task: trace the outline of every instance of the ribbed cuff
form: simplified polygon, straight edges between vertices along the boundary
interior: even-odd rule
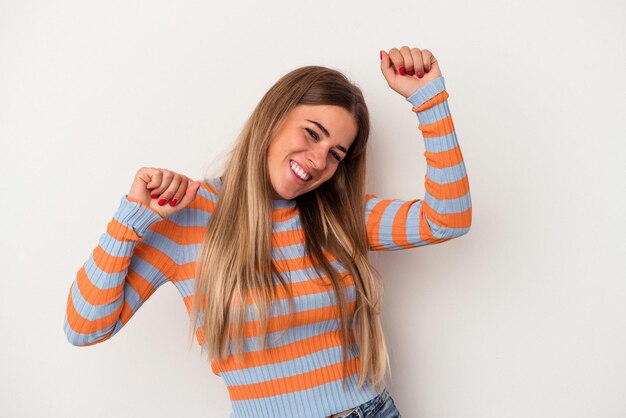
[[[413,107],[418,108],[422,105],[427,101],[438,94],[445,89],[445,81],[443,76],[441,76],[431,81],[417,90],[410,96],[406,100],[411,103]]]
[[[118,209],[114,216],[117,221],[129,227],[140,237],[142,237],[151,224],[164,219],[157,213],[145,206],[137,202],[128,200],[125,194],[121,199],[119,208]]]

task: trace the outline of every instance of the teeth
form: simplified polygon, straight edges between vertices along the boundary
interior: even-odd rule
[[[292,169],[302,180],[307,181],[311,176],[306,173],[302,168],[300,165],[299,165],[294,161],[292,161],[290,165]]]

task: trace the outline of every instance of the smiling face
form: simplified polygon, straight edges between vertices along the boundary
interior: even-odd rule
[[[272,197],[276,199],[292,199],[316,188],[332,177],[356,137],[357,127],[354,116],[343,107],[332,105],[298,105],[288,113],[270,143],[267,156],[268,172],[273,191]]]

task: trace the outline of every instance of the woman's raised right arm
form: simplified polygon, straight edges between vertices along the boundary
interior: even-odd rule
[[[141,168],[138,172],[130,192],[122,198],[118,209],[108,224],[106,232],[100,236],[98,245],[77,273],[69,291],[64,321],[64,330],[69,342],[77,346],[89,346],[109,339],[123,327],[140,307],[160,286],[174,277],[177,269],[176,257],[181,227],[166,217],[178,212],[194,200],[200,182],[190,183],[183,177],[163,175],[166,170]],[[179,196],[179,205],[158,205],[157,201],[162,197],[168,200]],[[150,193],[159,197],[150,201]]]

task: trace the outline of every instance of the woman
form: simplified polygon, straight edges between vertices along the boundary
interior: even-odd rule
[[[471,201],[465,168],[447,103],[448,96],[437,60],[429,50],[405,47],[380,52],[381,70],[389,86],[413,105],[425,141],[427,168],[425,200],[384,200],[366,193],[366,147],[369,134],[369,115],[361,91],[338,71],[318,66],[301,67],[285,75],[265,94],[245,125],[221,177],[200,182],[166,169],[141,168],[90,258],[78,272],[70,291],[65,319],[65,332],[71,344],[86,346],[101,342],[115,335],[158,287],[171,280],[180,292],[190,316],[190,330],[210,359],[212,370],[226,381],[235,417],[396,417],[400,415],[384,384],[389,362],[381,325],[382,285],[368,259],[368,250],[393,250],[440,243],[467,233],[471,222]]]

